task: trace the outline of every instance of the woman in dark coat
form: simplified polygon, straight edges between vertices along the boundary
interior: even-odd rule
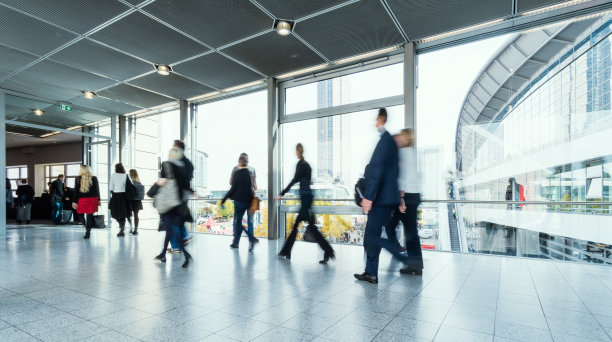
[[[111,176],[109,185],[109,189],[112,195],[109,203],[109,207],[111,211],[111,217],[118,221],[120,227],[120,231],[117,235],[117,237],[123,237],[125,236],[124,232],[126,220],[132,216],[132,201],[125,192],[128,186],[133,187],[131,181],[126,173],[125,169],[121,163],[115,164],[115,172]]]

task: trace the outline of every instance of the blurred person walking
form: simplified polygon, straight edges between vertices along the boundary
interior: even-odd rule
[[[142,200],[144,199],[145,190],[139,178],[138,171],[132,168],[129,172],[129,175],[135,188],[135,193],[134,198],[132,201],[132,209],[134,220],[134,228],[131,232],[132,235],[137,235],[139,226],[139,211],[143,210]]]
[[[6,179],[6,183],[5,196],[6,196],[5,200],[6,204],[6,220],[8,224],[8,219],[10,211],[10,209],[14,207],[14,200],[12,190],[12,186],[10,181],[7,177]]]
[[[254,193],[252,179],[248,166],[248,156],[241,154],[239,158],[239,164],[236,170],[231,177],[231,187],[221,202],[222,207],[229,197],[234,201],[234,214],[233,229],[234,237],[230,248],[239,248],[240,239],[244,229],[242,222],[244,215],[248,210],[254,197]],[[253,234],[253,227],[252,214],[247,214],[247,224],[248,228],[246,232],[249,238],[249,249],[251,252],[258,241]]]
[[[320,232],[315,224],[315,218],[311,211],[313,200],[313,195],[310,187],[311,183],[311,176],[312,170],[309,164],[304,158],[304,149],[302,143],[296,144],[296,153],[298,160],[296,167],[295,175],[288,185],[274,200],[280,200],[291,188],[294,184],[299,183],[299,190],[301,202],[300,210],[290,234],[279,254],[279,256],[291,259],[291,252],[297,236],[299,224],[303,221],[308,221],[305,235],[310,234],[315,242],[317,242],[324,252],[324,258],[318,263],[327,264],[330,259],[335,259],[335,254],[333,249]]]
[[[50,190],[50,195],[52,214],[52,221],[55,226],[61,224],[62,213],[63,203],[65,197],[64,188],[64,174],[59,174],[56,180],[51,183]]]
[[[385,248],[397,258],[406,263],[407,257],[401,254],[401,248],[398,243],[381,237],[383,225],[388,222],[394,207],[400,204],[398,193],[399,158],[397,145],[385,128],[387,120],[387,110],[380,107],[376,121],[376,126],[380,135],[380,139],[376,146],[370,161],[364,171],[365,189],[361,203],[362,211],[368,216],[365,231],[365,239],[364,243],[367,254],[365,272],[358,274],[353,274],[355,278],[361,281],[366,281],[374,284],[378,284],[378,270],[381,248]]]
[[[186,149],[184,141],[179,140],[175,140],[173,147],[180,149],[183,155],[180,161],[183,163],[182,173],[184,197],[185,201],[188,201],[189,196],[194,193],[191,187],[191,182],[194,176],[194,167],[192,163],[189,158],[187,158],[185,153]],[[185,245],[189,243],[191,239],[186,229],[185,224],[181,228],[181,235],[185,240]],[[172,248],[174,253],[180,253],[180,242],[176,241],[171,241]]]
[[[132,203],[130,194],[125,192],[132,192],[134,187],[129,177],[126,173],[125,169],[121,162],[115,165],[115,173],[112,174],[110,179],[109,190],[111,193],[111,198],[109,202],[109,207],[111,211],[111,217],[119,223],[120,231],[117,235],[117,237],[124,237],[125,235],[124,231],[126,222],[127,219],[131,217],[132,213]]]
[[[32,206],[34,202],[35,192],[32,186],[28,184],[26,179],[21,179],[21,185],[19,185],[16,192],[17,198],[17,224],[25,223],[30,225],[30,219]]]
[[[420,179],[418,171],[417,154],[414,145],[414,133],[412,129],[404,129],[399,133],[393,137],[399,149],[399,176],[398,180],[400,205],[394,209],[393,215],[388,223],[385,227],[386,233],[388,238],[399,246],[396,229],[400,221],[403,223],[406,250],[408,257],[408,262],[407,267],[400,269],[400,273],[422,275],[423,261],[420,240],[417,227],[417,209],[420,203]]]
[[[94,226],[94,213],[96,213],[100,204],[100,198],[99,183],[97,177],[93,175],[88,165],[81,165],[79,173],[75,181],[74,197],[73,198],[72,208],[76,210],[80,221],[87,229],[83,239],[89,239],[91,230]]]
[[[254,231],[253,216],[255,211],[251,212],[250,210],[247,210],[248,222],[248,234],[254,235]],[[248,165],[247,168],[249,172],[251,178],[253,191],[257,190],[256,174],[256,170],[252,166]],[[229,185],[232,186],[234,175],[239,168],[239,164],[232,169]],[[240,158],[246,158],[247,163],[249,162],[249,158],[247,153],[241,153],[239,160],[240,165]],[[260,240],[256,238],[257,242]]]
[[[154,258],[166,263],[166,253],[171,237],[175,236],[179,242],[181,251],[185,257],[182,267],[187,268],[192,258],[190,254],[185,248],[186,243],[185,228],[184,229],[185,222],[193,222],[187,203],[187,195],[190,190],[190,184],[185,176],[186,172],[185,169],[183,150],[177,147],[174,147],[169,151],[168,160],[162,163],[161,178],[157,181],[155,186],[148,193],[154,197],[154,202],[157,209],[165,226],[166,234],[162,252]]]

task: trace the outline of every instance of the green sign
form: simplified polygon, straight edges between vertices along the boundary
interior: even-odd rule
[[[65,104],[60,104],[60,109],[64,111],[72,111],[72,106]]]

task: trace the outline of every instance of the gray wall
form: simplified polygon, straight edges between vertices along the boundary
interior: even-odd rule
[[[28,182],[36,189],[36,196],[40,196],[43,190],[46,186],[44,183],[44,172],[35,172],[35,165],[63,163],[82,162],[82,143],[76,142],[77,143],[53,144],[45,146],[21,147],[6,150],[6,166],[19,166],[26,165],[28,168]]]

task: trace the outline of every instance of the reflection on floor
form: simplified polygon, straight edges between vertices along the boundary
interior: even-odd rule
[[[252,254],[244,238],[239,250],[229,250],[230,237],[198,235],[189,246],[196,260],[189,269],[181,269],[181,255],[171,255],[166,265],[152,260],[161,247],[162,234],[145,230],[137,237],[116,238],[110,231],[95,230],[90,241],[82,240],[82,229],[62,227],[49,228],[9,229],[6,244],[0,245],[0,341],[235,341],[516,341],[609,341],[612,334],[612,268],[604,266],[499,257],[425,252],[425,271],[423,277],[398,275],[398,266],[383,252],[378,286],[356,282],[351,275],[363,269],[363,253],[361,247],[336,245],[338,260],[327,267],[317,264],[322,255],[315,244],[297,242],[290,262],[275,257],[281,241],[263,241]]]

